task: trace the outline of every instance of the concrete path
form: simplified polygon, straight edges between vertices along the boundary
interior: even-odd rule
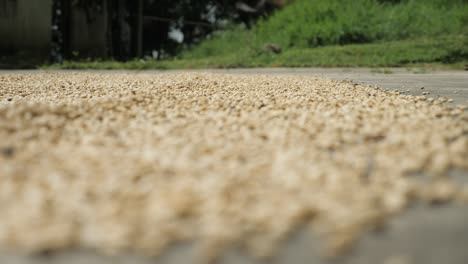
[[[171,72],[206,72],[232,74],[247,74],[284,75],[293,75],[319,77],[341,80],[351,80],[358,83],[363,83],[388,89],[397,90],[413,95],[421,95],[428,92],[427,96],[436,97],[447,97],[453,99],[453,104],[459,104],[468,105],[468,71],[432,71],[425,69],[383,68],[379,69],[369,68],[253,68],[251,69],[226,69],[184,70],[150,70],[146,71],[122,70],[84,70],[88,72],[125,73],[132,73],[136,74],[145,73],[152,73],[157,74]],[[13,72],[34,74],[39,73],[59,71],[77,71],[75,70],[0,70],[0,73],[11,73]]]
[[[229,251],[219,263],[224,264],[247,264],[266,263],[279,264],[283,263],[294,264],[310,263],[325,264],[466,264],[468,260],[468,211],[466,207],[456,206],[428,207],[418,206],[391,220],[383,231],[377,232],[370,232],[362,237],[356,244],[353,250],[339,258],[325,258],[321,256],[319,239],[310,236],[308,232],[298,231],[289,238],[277,253],[276,258],[260,261],[254,260],[241,251],[233,250]],[[175,246],[159,258],[154,259],[130,254],[112,257],[96,254],[90,251],[75,251],[33,256],[5,253],[0,256],[0,263],[17,264],[146,264],[154,263],[167,264],[176,264],[197,263],[194,247],[189,244]]]
[[[261,262],[253,260],[243,253],[235,250],[229,251],[220,263],[236,263],[240,264],[261,263],[273,263],[360,264],[464,264],[468,263],[468,206],[455,205],[431,207],[419,205],[415,205],[410,210],[390,220],[384,231],[367,233],[357,242],[354,250],[340,258],[328,259],[321,257],[319,249],[321,245],[319,238],[310,237],[309,232],[298,231],[289,238],[279,250],[276,258]],[[390,73],[378,73],[370,69],[312,69],[246,69],[224,70],[203,70],[218,73],[250,74],[296,75],[323,77],[364,83],[394,90],[396,89],[407,94],[418,95],[429,92],[428,96],[453,98],[453,104],[461,104],[468,105],[468,71],[452,71],[421,73],[416,73],[403,69],[389,69]],[[196,263],[194,249],[190,244],[175,246],[157,260],[128,254],[115,257],[107,257],[88,251],[79,251],[63,252],[38,256],[31,256],[8,252],[0,253],[0,263],[17,264],[88,264],[133,263],[137,264],[158,263],[166,264],[187,263]],[[466,183],[468,179],[468,172],[455,172],[453,176],[459,180]],[[141,72],[125,71],[137,74]],[[162,71],[153,71],[156,75]],[[35,73],[43,71],[32,71]]]
[[[435,71],[395,68],[376,69],[364,68],[255,68],[253,69],[235,69],[195,70],[191,71],[207,71],[217,73],[246,74],[288,75],[292,75],[321,77],[342,80],[351,80],[358,83],[363,83],[393,90],[398,90],[406,94],[417,95],[423,95],[423,93],[430,93],[426,96],[435,97],[445,97],[452,98],[454,104],[459,104],[468,105],[468,71]],[[170,72],[180,72],[178,70]]]

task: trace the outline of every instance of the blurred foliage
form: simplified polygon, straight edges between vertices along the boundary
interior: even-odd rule
[[[228,54],[249,54],[249,56],[258,56],[265,52],[262,47],[267,43],[274,43],[279,45],[285,50],[310,48],[331,45],[341,45],[363,43],[371,43],[448,35],[468,35],[468,1],[464,0],[355,0],[351,1],[343,0],[296,0],[289,6],[267,18],[260,20],[252,30],[247,30],[240,26],[231,29],[227,31],[218,32],[214,38],[203,43],[194,49],[183,53],[181,58],[200,58],[210,56]]]
[[[44,66],[48,68],[77,69],[165,69],[188,68],[224,68],[247,67],[398,67],[405,66],[409,67],[444,68],[463,69],[468,62],[468,35],[454,35],[441,37],[419,38],[407,40],[389,41],[380,43],[364,44],[336,45],[313,48],[301,48],[289,49],[278,55],[271,53],[262,53],[256,56],[252,56],[245,52],[225,54],[197,58],[174,60],[154,61],[136,60],[122,63],[113,61],[69,61],[61,65]]]
[[[196,44],[203,40],[215,30],[224,29],[227,24],[246,24],[256,20],[256,18],[261,17],[272,9],[272,5],[267,3],[255,13],[250,14],[246,14],[240,11],[236,6],[237,0],[143,0],[144,10],[144,47],[147,55],[151,55],[152,51],[156,51],[160,54],[173,55],[185,48]],[[115,6],[125,6],[125,11],[128,15],[127,22],[133,27],[136,21],[137,8],[137,1],[133,0],[70,0],[71,6],[79,8],[85,12],[88,23],[91,23],[96,17],[100,15],[105,8],[111,6],[112,8],[108,10],[111,17],[115,17],[118,12]],[[180,32],[183,36],[182,44],[170,38],[167,34],[172,31]],[[248,5],[256,6],[260,0],[239,0]],[[54,2],[62,2],[65,0],[54,0]]]
[[[172,30],[178,30],[184,35],[183,44],[186,45],[199,42],[202,36],[205,36],[217,28],[217,22],[218,20],[231,15],[228,8],[224,5],[227,0],[183,0],[179,1],[167,0],[145,0],[145,15],[149,15],[156,20],[146,22],[150,25],[146,27],[148,31],[144,34],[151,46],[158,51],[164,51],[173,54],[179,51],[184,46],[168,38],[168,33]],[[217,19],[214,21],[209,19],[211,16]]]
[[[155,50],[167,52],[170,54],[175,54],[185,48],[195,45],[204,40],[214,31],[224,29],[231,24],[245,24],[262,16],[267,9],[262,9],[262,11],[255,14],[245,14],[239,11],[236,7],[236,1],[232,0],[145,0],[145,14],[155,19],[148,22],[148,31],[144,33],[147,37],[149,45],[154,47]],[[183,43],[178,43],[168,38],[168,33],[172,30],[178,30],[184,35]],[[244,0],[245,3],[255,5],[259,0]]]
[[[67,62],[62,68],[129,68],[136,69],[159,68],[238,67],[273,66],[367,66],[376,67],[399,66],[418,63],[434,63],[463,65],[468,63],[468,0],[294,0],[282,10],[270,10],[271,16],[264,12],[245,17],[236,9],[234,0],[145,0],[145,14],[154,17],[144,33],[147,43],[156,50],[166,52],[170,55],[179,54],[172,58],[165,55],[166,61],[137,60],[126,63],[108,62]],[[180,30],[184,36],[184,43],[177,43],[167,37],[170,30]],[[275,54],[264,48],[269,42],[282,47],[282,54]],[[249,19],[259,19],[251,29],[247,25]],[[254,6],[257,0],[246,0],[245,3]],[[81,0],[83,4],[94,0]]]

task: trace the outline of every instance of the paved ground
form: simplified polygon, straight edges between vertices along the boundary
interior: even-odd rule
[[[436,71],[432,72],[428,71],[409,70],[398,68],[394,68],[378,70],[366,68],[353,69],[347,68],[276,68],[272,69],[264,68],[259,69],[238,69],[216,70],[209,70],[213,72],[243,74],[293,75],[297,75],[321,77],[343,80],[351,80],[360,83],[369,84],[388,89],[397,90],[413,95],[421,95],[428,92],[427,96],[436,97],[445,97],[452,98],[454,104],[461,104],[468,105],[468,71]],[[199,72],[204,70],[195,70]]]
[[[420,70],[397,68],[373,69],[367,68],[255,68],[253,69],[221,69],[199,70],[171,70],[168,72],[211,72],[239,74],[255,74],[278,75],[296,75],[322,77],[343,80],[351,80],[359,83],[363,83],[377,86],[388,89],[397,90],[413,95],[421,95],[428,92],[427,96],[436,97],[445,97],[452,98],[454,104],[461,104],[468,105],[468,71],[436,71]],[[45,71],[29,70],[20,70],[16,71],[6,70],[0,70],[0,73],[13,72],[17,72],[40,73]],[[119,73],[124,72],[137,74],[142,72],[146,73],[152,71],[127,71],[118,70],[110,72]],[[153,71],[155,74],[169,71]],[[89,70],[95,72],[101,72],[94,70]],[[111,71],[101,71],[105,73]]]
[[[299,231],[291,236],[290,240],[285,242],[276,259],[267,261],[264,263],[333,263],[340,264],[348,263],[355,264],[378,263],[391,264],[446,263],[461,264],[468,263],[468,207],[454,205],[450,206],[428,207],[418,205],[404,214],[393,219],[384,231],[378,233],[370,232],[359,240],[354,250],[349,254],[339,259],[324,259],[320,257],[318,249],[320,245],[317,238],[306,237],[305,232]],[[394,89],[414,95],[421,95],[429,91],[429,96],[438,97],[448,97],[453,99],[454,104],[468,104],[468,72],[459,71],[439,72],[416,74],[403,70],[393,69],[391,74],[373,73],[369,69],[247,69],[245,70],[209,70],[213,72],[234,73],[248,74],[253,73],[281,75],[303,75],[352,80],[359,83],[365,83],[389,89]],[[74,264],[81,264],[134,263],[138,264],[155,263],[193,263],[193,248],[189,245],[178,245],[157,260],[128,255],[116,257],[106,257],[85,251],[75,252],[67,252],[42,256],[28,256],[5,253],[0,256],[0,263],[25,264],[61,263]],[[222,263],[258,263],[236,251],[228,252]],[[466,181],[468,175],[463,172],[457,172],[453,175],[462,181]]]
[[[256,261],[237,251],[228,252],[226,256],[220,263],[233,264],[278,263],[364,264],[442,264],[466,264],[468,259],[468,217],[468,211],[466,207],[448,206],[435,208],[421,207],[415,208],[400,216],[393,219],[384,231],[376,233],[370,233],[361,238],[352,252],[338,259],[325,259],[321,257],[318,249],[320,245],[317,239],[306,236],[307,232],[298,232],[292,235],[279,252],[277,258],[260,262]],[[113,263],[126,264],[143,264],[156,263],[167,264],[194,263],[194,249],[189,245],[178,245],[158,259],[153,259],[130,255],[114,257],[107,257],[86,251],[68,252],[43,256],[30,256],[5,254],[0,257],[0,263],[17,264],[109,264]]]

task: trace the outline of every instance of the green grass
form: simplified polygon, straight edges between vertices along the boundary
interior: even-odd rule
[[[202,68],[225,68],[248,67],[399,67],[418,66],[423,68],[430,67],[446,67],[461,69],[468,63],[468,35],[454,36],[431,38],[422,38],[409,40],[389,41],[366,44],[335,45],[312,48],[300,48],[288,49],[280,54],[265,52],[259,52],[253,56],[248,53],[223,54],[198,58],[188,58],[160,61],[147,61],[139,60],[122,63],[113,61],[104,61],[84,62],[69,61],[59,65],[47,65],[42,68],[55,69],[134,69],[138,70],[151,69]]]
[[[266,43],[274,43],[281,46],[285,51],[306,49],[325,46],[384,42],[411,39],[438,37],[442,35],[459,35],[468,34],[468,3],[464,0],[403,0],[398,4],[388,4],[393,1],[373,0],[295,0],[292,4],[264,20],[259,21],[252,30],[246,30],[240,27],[235,27],[226,31],[219,32],[211,39],[204,42],[190,50],[183,52],[180,57],[186,59],[200,58],[233,54],[240,54],[246,56],[256,56],[261,53]]]
[[[82,62],[70,61],[60,65],[47,65],[42,68],[83,69],[141,69],[209,68],[260,67],[404,67],[417,65],[421,68],[434,67],[447,67],[461,69],[468,63],[468,4],[465,0],[294,0],[293,3],[264,20],[260,20],[251,31],[236,25],[225,31],[216,32],[211,38],[192,48],[184,51],[173,59],[164,61],[148,61],[138,60],[122,63],[112,61]],[[273,43],[281,46],[283,52],[277,55],[264,49],[265,43]]]

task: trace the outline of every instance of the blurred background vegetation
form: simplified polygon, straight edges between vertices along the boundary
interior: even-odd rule
[[[380,42],[420,38],[437,38],[441,36],[455,35],[466,35],[468,31],[468,6],[464,0],[411,0],[407,1],[361,0],[346,1],[334,0],[297,0],[292,5],[266,19],[260,20],[253,30],[246,30],[240,27],[219,33],[216,38],[205,42],[195,49],[184,54],[187,57],[203,57],[238,52],[241,47],[244,52],[260,52],[263,43],[275,43],[286,49],[297,48],[313,48],[321,46]]]
[[[351,1],[329,0],[296,0],[295,2],[265,19],[261,19],[251,31],[239,26],[219,33],[213,38],[190,50],[182,52],[179,58],[186,59],[202,59],[211,58],[215,66],[222,66],[230,62],[235,66],[259,66],[263,65],[286,66],[398,66],[411,63],[428,63],[433,62],[462,64],[468,62],[468,2],[464,0],[392,0],[357,0]],[[272,55],[270,50],[265,47],[265,43],[274,43],[282,48],[282,54]],[[237,59],[231,58],[233,54],[237,54]]]
[[[141,52],[134,52],[124,56],[119,55],[115,52],[105,56],[86,57],[65,55],[65,61],[46,66],[56,68],[97,68],[102,69],[125,68],[140,69],[163,68],[246,67],[311,66],[362,66],[377,67],[419,65],[426,64],[462,68],[468,63],[468,0],[310,0],[270,1],[261,0],[243,1],[213,0],[160,0],[146,0],[142,2],[144,9],[142,27]],[[132,25],[132,13],[136,8],[128,8],[130,25]],[[88,4],[94,4],[93,0],[88,0]]]

